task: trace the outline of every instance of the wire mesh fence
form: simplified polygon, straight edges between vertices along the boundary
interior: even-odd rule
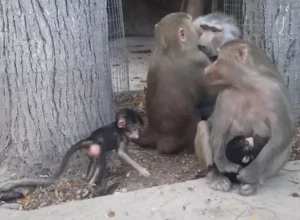
[[[129,91],[129,76],[128,63],[129,63],[127,50],[126,47],[125,34],[125,30],[123,21],[122,0],[108,0],[107,10],[108,12],[108,24],[109,30],[108,34],[109,38],[109,54],[110,62],[112,69],[112,75],[113,91],[116,93],[125,92]]]
[[[1,53],[0,60],[0,103],[1,107],[0,114],[0,183],[7,174],[16,173],[18,177],[46,175],[55,170],[67,149],[78,140],[88,136],[91,131],[113,120],[114,113],[113,106],[114,93],[129,91],[128,60],[125,41],[121,0],[115,0],[99,1],[95,0],[72,2],[46,2],[39,0],[33,0],[30,5],[27,1],[21,1],[18,5],[11,1],[6,1],[1,5],[0,16],[0,47]],[[74,158],[70,164],[74,164]]]
[[[248,39],[261,47],[275,63],[282,75],[283,75],[290,94],[294,114],[298,121],[300,121],[300,76],[299,72],[300,66],[300,22],[300,1],[294,0],[277,0],[273,1],[263,0],[224,0],[224,9],[225,13],[232,15],[237,19],[239,27],[240,27],[243,39]]]

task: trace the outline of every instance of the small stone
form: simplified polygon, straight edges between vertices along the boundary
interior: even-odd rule
[[[300,195],[297,193],[295,192],[290,195],[293,197],[300,197]]]
[[[114,212],[110,210],[109,212],[108,210],[107,216],[110,218],[115,216],[115,212]]]
[[[44,207],[48,205],[46,204],[48,203],[44,202],[40,204],[40,207]]]
[[[127,188],[123,188],[119,190],[121,191],[120,192],[124,193],[129,191],[128,190]]]

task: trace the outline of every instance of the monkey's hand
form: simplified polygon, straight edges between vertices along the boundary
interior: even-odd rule
[[[149,171],[145,168],[141,167],[142,168],[138,168],[140,169],[138,170],[141,175],[145,177],[150,177],[150,175]]]
[[[241,183],[248,184],[253,184],[258,182],[259,180],[260,173],[259,172],[260,169],[259,168],[258,162],[255,160],[249,164],[249,165],[242,169],[238,172],[237,178]]]
[[[239,169],[240,171],[241,166],[238,164],[233,163],[229,161],[225,155],[223,156],[219,156],[215,155],[214,160],[215,163],[219,171],[222,173],[228,172],[229,173],[238,173]]]

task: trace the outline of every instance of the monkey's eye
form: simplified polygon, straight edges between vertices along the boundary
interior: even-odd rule
[[[204,30],[206,30],[210,28],[206,25],[200,25],[200,27]]]
[[[211,28],[212,32],[219,32],[222,31],[216,28],[213,27]]]

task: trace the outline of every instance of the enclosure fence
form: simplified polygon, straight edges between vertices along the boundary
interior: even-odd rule
[[[297,120],[300,121],[300,36],[300,1],[296,0],[228,0],[224,0],[224,12],[234,16],[237,20],[242,33],[242,38],[250,40],[261,47],[275,63],[284,78],[290,94],[294,114]]]

